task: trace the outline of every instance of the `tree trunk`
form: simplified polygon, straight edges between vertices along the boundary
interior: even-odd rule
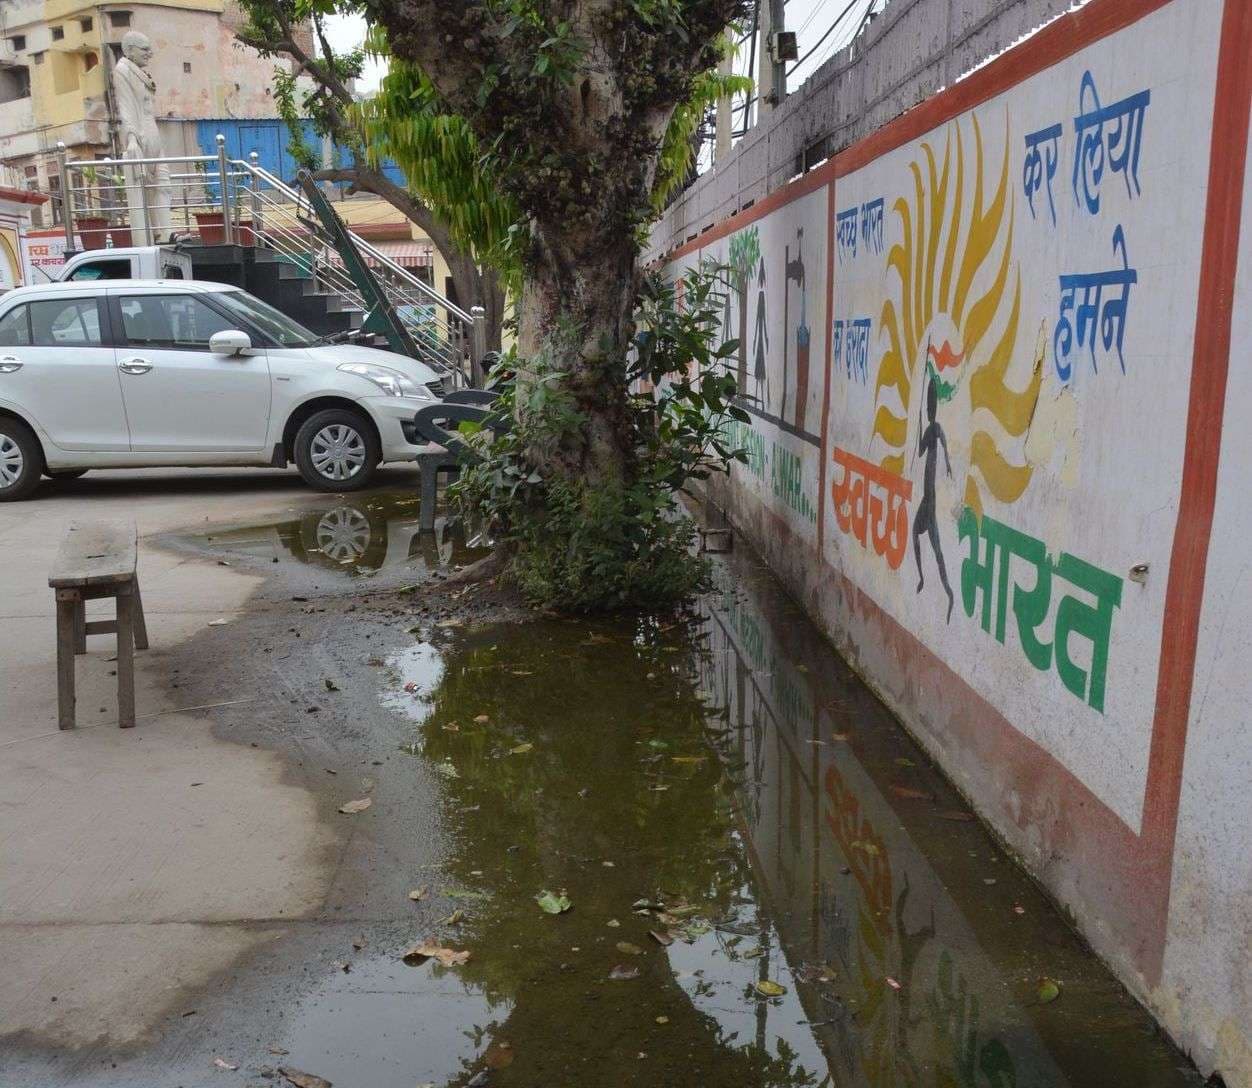
[[[533,226],[533,253],[527,263],[520,308],[519,348],[524,358],[539,359],[565,375],[564,387],[586,422],[555,455],[551,466],[569,477],[595,485],[621,484],[630,476],[632,437],[626,406],[625,359],[633,333],[632,317],[638,283],[637,250],[633,237],[582,231],[562,223]]]

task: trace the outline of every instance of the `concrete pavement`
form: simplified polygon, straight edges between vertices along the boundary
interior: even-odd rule
[[[249,599],[261,580],[212,560],[157,550],[145,541],[154,534],[219,521],[246,521],[321,502],[292,472],[92,473],[80,481],[46,486],[32,502],[0,506],[0,613],[5,649],[0,658],[0,939],[5,967],[0,973],[0,1035],[47,1047],[130,1046],[149,1038],[156,1023],[184,1004],[197,987],[279,933],[273,923],[309,917],[322,901],[339,854],[338,836],[319,818],[313,796],[287,773],[287,760],[266,749],[214,738],[206,705],[237,706],[241,715],[260,692],[240,690],[225,671],[216,687],[211,674],[198,676],[199,699],[186,701],[171,670],[172,650],[214,621],[272,607]],[[53,596],[45,580],[59,541],[71,519],[134,517],[140,530],[140,576],[152,649],[137,656],[137,729],[117,730],[112,636],[93,636],[78,664],[79,728],[71,733],[57,730]],[[104,614],[111,602],[93,602],[88,614]]]

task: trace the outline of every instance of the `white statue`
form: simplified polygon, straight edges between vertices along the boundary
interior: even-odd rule
[[[123,57],[115,64],[113,82],[125,159],[153,159],[163,157],[164,151],[156,120],[155,82],[146,70],[153,56],[153,47],[145,34],[130,30],[122,40]],[[171,196],[169,167],[165,162],[126,167],[127,195],[134,243],[142,245],[146,239],[154,242],[167,239],[171,229]],[[151,227],[151,239],[146,238],[145,227]]]

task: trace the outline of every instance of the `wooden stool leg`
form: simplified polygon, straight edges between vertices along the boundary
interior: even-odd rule
[[[146,624],[139,584],[136,578],[134,584],[133,607],[134,631],[134,644],[136,649],[145,650],[149,648],[148,635],[146,629]]]
[[[57,591],[56,609],[57,613],[58,725],[61,730],[74,728],[76,711],[75,682],[76,618],[83,602],[74,591]]]
[[[86,632],[85,601],[81,598],[75,603],[74,619],[75,653],[81,655],[86,653]]]
[[[433,459],[427,459],[422,462],[421,466],[419,520],[419,532],[426,532],[433,531],[435,519],[435,510],[437,499],[437,483],[438,469]]]
[[[117,639],[118,715],[121,729],[135,726],[134,667],[134,652],[135,646],[133,617],[134,607],[134,597],[128,586],[123,592],[119,592],[116,598]]]

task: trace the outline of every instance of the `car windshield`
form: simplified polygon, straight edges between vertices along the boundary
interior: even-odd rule
[[[286,347],[309,347],[321,342],[318,336],[274,307],[244,292],[238,291],[227,291],[216,294],[216,298],[233,313],[243,318],[280,345]]]

